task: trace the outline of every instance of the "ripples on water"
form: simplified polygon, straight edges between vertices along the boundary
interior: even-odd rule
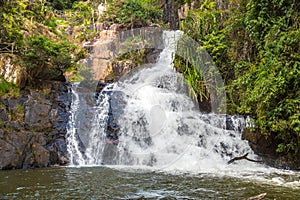
[[[292,172],[288,172],[280,174],[259,174],[256,178],[252,175],[240,177],[235,177],[223,175],[209,174],[188,174],[176,173],[172,174],[153,171],[149,169],[142,169],[118,166],[114,168],[98,167],[70,168],[57,168],[26,170],[4,171],[0,171],[0,199],[223,199],[243,199],[266,192],[268,196],[264,199],[300,199],[300,193],[299,174]]]
[[[218,116],[202,115],[192,109],[194,105],[187,95],[177,94],[178,80],[172,67],[172,52],[167,49],[156,66],[145,70],[135,78],[120,85],[118,89],[127,95],[128,108],[125,107],[126,114],[120,121],[121,131],[132,137],[121,136],[122,142],[118,147],[120,151],[120,159],[115,159],[118,166],[102,167],[98,166],[88,167],[89,164],[99,165],[103,156],[103,144],[106,136],[99,136],[99,132],[104,134],[105,123],[99,127],[95,125],[107,120],[109,104],[109,99],[105,98],[99,108],[98,112],[92,113],[91,118],[96,120],[90,125],[97,129],[80,129],[80,124],[87,115],[79,115],[95,107],[88,107],[84,101],[82,111],[79,104],[83,99],[74,91],[73,108],[67,135],[71,164],[84,166],[86,167],[53,168],[29,170],[0,171],[0,199],[243,199],[263,193],[267,193],[266,199],[300,199],[300,174],[295,172],[279,170],[262,165],[241,161],[237,164],[227,165],[227,161],[234,156],[248,152],[251,157],[255,156],[246,141],[240,139],[240,130],[228,131],[218,125]],[[78,131],[80,138],[87,148],[84,157],[79,148],[77,138]],[[132,139],[134,138],[150,138],[149,143]],[[166,39],[170,39],[173,33],[169,32],[165,35]],[[122,161],[130,153],[129,162]],[[156,82],[163,83],[163,87],[157,87]],[[140,166],[123,166],[127,163]],[[170,42],[170,48],[174,50],[174,45]],[[138,128],[143,128],[141,132]],[[147,133],[147,137],[143,136]]]

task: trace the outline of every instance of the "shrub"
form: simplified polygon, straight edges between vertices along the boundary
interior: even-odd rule
[[[22,50],[23,58],[24,60],[22,64],[26,67],[29,77],[32,80],[36,79],[53,80],[59,80],[63,81],[64,79],[63,73],[67,68],[72,66],[73,63],[71,53],[75,47],[67,42],[63,41],[59,42],[53,39],[42,36],[34,36],[32,37],[27,37],[25,41],[25,45]]]
[[[161,21],[162,17],[162,13],[161,9],[157,6],[155,5],[155,1],[151,0],[123,0],[121,1],[113,0],[109,5],[106,11],[105,12],[105,17],[108,21],[112,21],[113,23],[117,23],[124,24],[126,27],[131,28],[136,28],[150,25],[152,23],[158,23]]]

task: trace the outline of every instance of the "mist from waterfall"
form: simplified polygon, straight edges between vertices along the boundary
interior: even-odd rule
[[[247,141],[241,139],[242,132],[246,126],[246,120],[241,117],[216,114],[206,114],[199,111],[195,102],[188,94],[188,87],[182,75],[173,68],[173,59],[176,52],[177,41],[183,34],[179,31],[163,31],[164,48],[160,54],[157,63],[144,65],[134,72],[115,83],[106,86],[96,99],[94,92],[86,93],[80,91],[80,84],[74,84],[72,89],[73,99],[67,137],[70,162],[72,166],[108,165],[116,167],[143,168],[166,171],[177,172],[232,174],[244,174],[269,171],[270,169],[262,164],[254,163],[244,160],[228,165],[227,163],[231,158],[248,153],[248,158],[259,159],[252,151]],[[108,117],[112,114],[119,127],[118,135],[119,139],[118,146],[107,142]]]

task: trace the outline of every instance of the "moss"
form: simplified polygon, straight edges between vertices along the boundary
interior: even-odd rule
[[[14,108],[15,109],[10,110],[10,115],[11,121],[23,121],[24,119],[25,114],[24,111],[24,106],[19,104]]]
[[[3,79],[3,77],[0,77],[0,96],[3,98],[14,97],[18,97],[19,95],[19,89],[15,84],[11,83],[8,82]]]

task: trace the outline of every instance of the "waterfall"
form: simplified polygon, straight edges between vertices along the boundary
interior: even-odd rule
[[[245,119],[233,116],[200,113],[195,103],[188,95],[188,88],[182,75],[174,70],[173,59],[176,49],[176,44],[182,33],[178,31],[163,31],[164,46],[157,63],[142,67],[130,77],[108,86],[103,89],[95,103],[88,103],[87,99],[95,98],[78,91],[78,84],[73,84],[73,100],[67,138],[71,164],[81,166],[107,164],[133,166],[148,166],[161,169],[202,172],[206,171],[223,169],[227,167],[227,161],[233,157],[249,153],[249,157],[253,158],[257,157],[252,151],[247,142],[241,139],[241,133],[246,125]],[[118,133],[119,141],[118,145],[107,143],[108,123],[111,116],[119,127]],[[240,161],[241,165],[231,165],[233,170],[238,170],[242,168],[254,169],[259,164]],[[225,128],[230,122],[230,130]],[[93,114],[87,116],[86,113]]]
[[[85,165],[100,165],[103,151],[105,145],[106,129],[108,119],[109,103],[109,91],[112,89],[109,87],[105,88],[96,99],[94,93],[81,87],[79,83],[74,83],[71,90],[72,96],[71,113],[67,130],[67,147],[70,161],[70,165],[84,166]]]
[[[77,113],[79,106],[79,97],[78,93],[75,92],[75,90],[78,85],[79,84],[73,84],[73,88],[71,88],[72,96],[71,113],[69,121],[67,128],[67,148],[71,165],[76,165],[74,164],[83,165],[84,161],[82,152],[80,151],[80,147],[78,142],[77,127],[77,123],[75,122],[78,122],[77,117]]]

